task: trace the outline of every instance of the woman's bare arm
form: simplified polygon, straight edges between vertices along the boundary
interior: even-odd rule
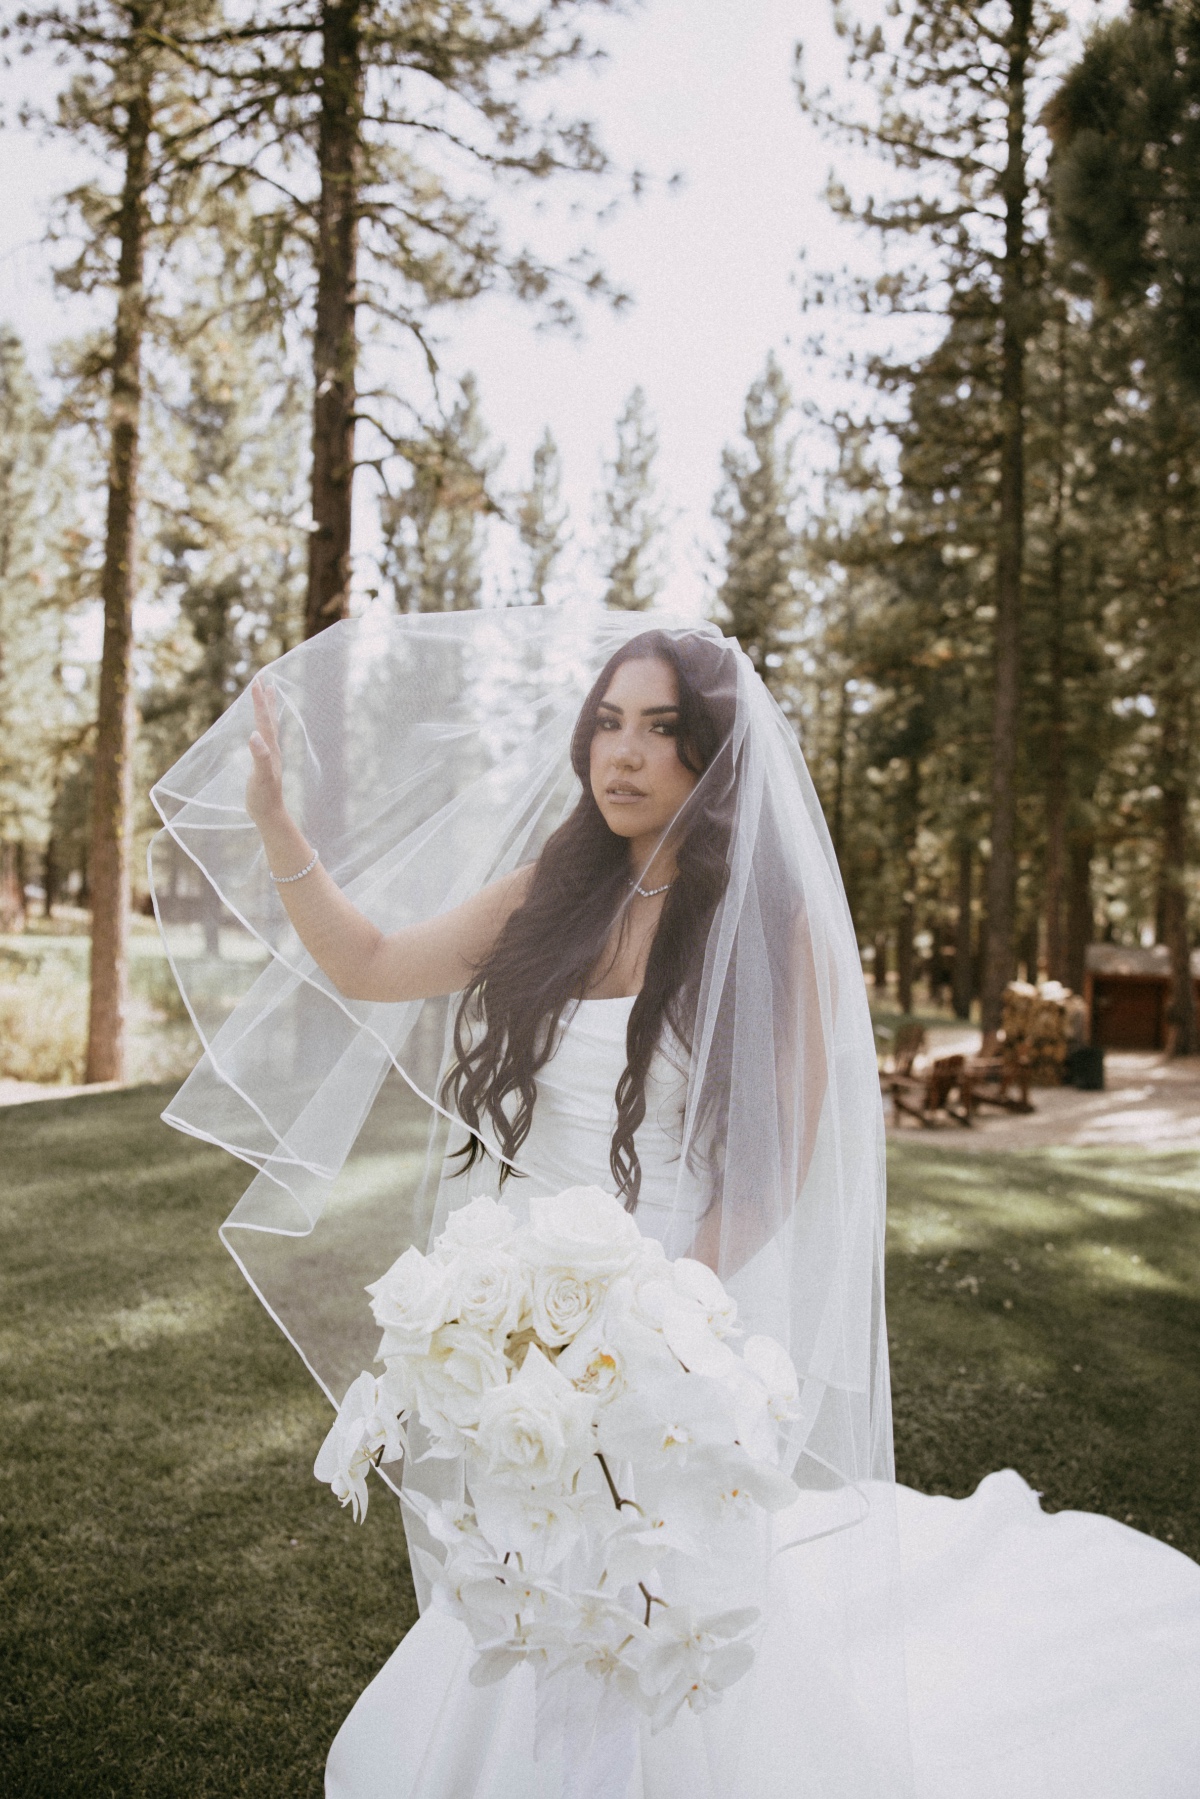
[[[506,920],[524,899],[533,871],[529,865],[497,880],[453,911],[386,935],[358,910],[319,863],[302,880],[282,880],[277,890],[298,936],[320,968],[346,998],[375,1001],[399,1001],[455,992],[465,986],[492,948]],[[251,689],[257,727],[248,741],[254,763],[246,791],[246,808],[260,831],[272,875],[287,877],[308,866],[315,852],[285,807],[282,789],[282,763],[272,691],[257,679]]]
[[[822,982],[818,972],[815,947],[806,917],[796,925],[792,946],[790,977],[790,1013],[787,1030],[776,1038],[776,1107],[782,1150],[782,1166],[790,1171],[791,1186],[778,1195],[780,1209],[773,1215],[749,1209],[725,1231],[721,1200],[714,1201],[700,1219],[688,1255],[725,1276],[735,1273],[779,1230],[803,1188],[813,1156],[829,1080]],[[838,1012],[838,983],[836,967],[831,956],[826,960],[824,996],[832,1024]]]

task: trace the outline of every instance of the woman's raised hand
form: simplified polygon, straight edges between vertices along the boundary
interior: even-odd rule
[[[282,784],[282,757],[278,735],[275,690],[256,676],[250,688],[257,728],[250,734],[249,743],[252,759],[252,770],[247,784],[245,802],[250,818],[261,828],[277,819],[285,812]]]

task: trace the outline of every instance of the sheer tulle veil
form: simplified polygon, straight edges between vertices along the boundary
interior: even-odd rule
[[[711,626],[656,613],[620,614],[566,606],[396,617],[373,610],[285,654],[270,670],[279,698],[289,807],[344,892],[386,932],[442,912],[536,854],[580,797],[569,746],[582,701],[614,649],[649,628],[712,643],[728,698],[729,740],[700,780],[729,821],[728,878],[709,931],[690,1050],[678,1186],[720,1208],[719,1272],[747,1329],[779,1337],[796,1363],[802,1393],[791,1446],[802,1500],[772,1552],[811,1563],[811,1609],[791,1626],[814,1635],[814,1691],[786,1697],[800,1746],[805,1709],[819,1704],[874,1718],[873,1741],[906,1742],[883,1281],[884,1174],[882,1117],[872,1034],[854,934],[830,841],[795,734],[740,649]],[[153,789],[163,826],[150,847],[151,886],[168,950],[203,1047],[202,1058],[163,1116],[171,1125],[228,1149],[255,1171],[221,1235],[247,1279],[335,1403],[378,1348],[363,1290],[412,1242],[424,1248],[448,1207],[496,1184],[500,1163],[490,1154],[463,1177],[446,1172],[447,1139],[462,1140],[441,1102],[457,996],[391,1005],[346,1000],[312,962],[290,927],[244,804],[253,713],[244,693]],[[824,1795],[904,1794],[910,1783],[900,1750],[886,1768],[852,1754],[810,1791]],[[521,1179],[510,1179],[503,1197],[519,1208]],[[895,1730],[878,1731],[881,1708],[894,1713]]]

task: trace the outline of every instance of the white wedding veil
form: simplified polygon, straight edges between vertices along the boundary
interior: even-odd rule
[[[376,610],[327,630],[274,663],[288,806],[342,891],[385,932],[440,914],[537,854],[581,797],[569,750],[579,708],[611,654],[650,628],[703,646],[720,691],[725,740],[690,800],[721,819],[726,838],[724,887],[710,924],[690,1041],[679,1178],[680,1206],[699,1181],[719,1227],[717,1267],[747,1329],[780,1339],[801,1379],[791,1458],[805,1500],[791,1521],[791,1569],[819,1569],[813,1604],[850,1720],[889,1714],[888,1738],[906,1741],[894,1515],[889,1378],[883,1303],[884,1169],[882,1116],[873,1041],[855,937],[827,830],[794,733],[741,650],[712,626],[661,614],[541,607],[397,617]],[[444,1178],[447,1145],[463,1141],[442,1100],[459,995],[385,1005],[344,998],[301,946],[285,914],[244,801],[253,713],[245,693],[152,790],[164,826],[150,846],[150,876],[157,917],[205,1053],[164,1114],[167,1123],[232,1151],[256,1171],[221,1235],[250,1283],[334,1403],[376,1353],[377,1336],[363,1291],[412,1242],[423,1248],[457,1185]],[[830,1799],[895,1799],[909,1790],[902,1756],[885,1767],[863,1747],[849,1756],[858,1774],[798,1775],[786,1792]],[[471,1170],[471,1191],[499,1177],[494,1154]],[[504,1199],[520,1201],[520,1151]]]

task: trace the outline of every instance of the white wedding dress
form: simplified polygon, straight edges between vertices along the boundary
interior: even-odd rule
[[[1074,1512],[1046,1515],[1016,1472],[991,1474],[968,1500],[927,1497],[900,1487],[881,1511],[899,1527],[908,1722],[854,1708],[828,1647],[834,1635],[821,1595],[837,1592],[837,1535],[777,1556],[767,1628],[753,1673],[700,1720],[687,1712],[656,1738],[645,1730],[626,1799],[884,1799],[911,1790],[921,1799],[1197,1799],[1200,1794],[1200,1566],[1169,1547],[1105,1517]],[[534,1680],[527,1666],[483,1689],[470,1685],[471,1645],[465,1625],[431,1605],[357,1702],[330,1749],[326,1799],[561,1799],[564,1775],[553,1751],[535,1759]],[[608,1153],[631,999],[584,1001],[569,1020],[554,1056],[541,1072],[520,1197],[589,1182],[611,1188]],[[644,1176],[636,1220],[675,1256],[687,1251],[690,1221],[674,1207],[684,1077],[661,1055],[647,1084],[647,1117],[636,1141]],[[810,1493],[774,1522],[779,1541],[815,1535],[838,1495]]]

